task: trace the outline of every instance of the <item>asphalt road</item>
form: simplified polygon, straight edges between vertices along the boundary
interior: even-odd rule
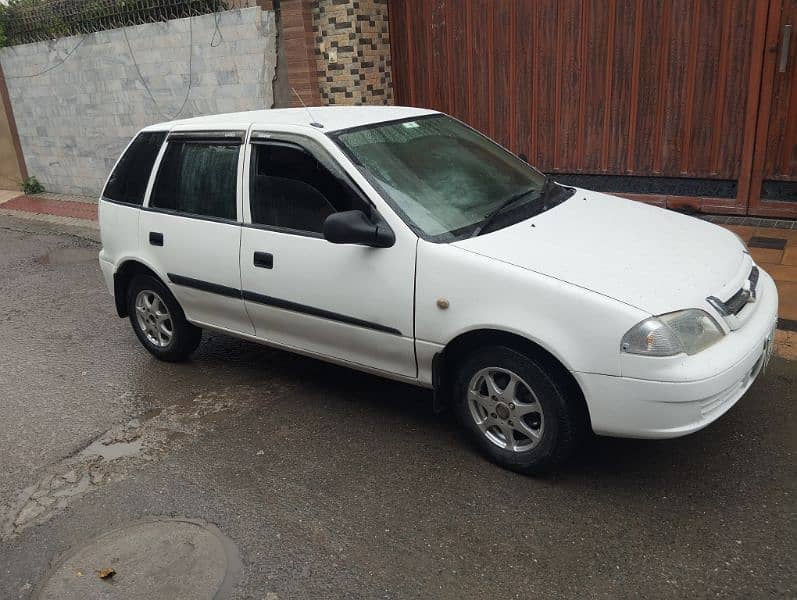
[[[0,495],[0,598],[32,598],[65,559],[107,532],[154,517],[179,517],[214,524],[240,552],[240,573],[230,595],[235,598],[571,598],[796,597],[797,581],[795,386],[797,363],[776,359],[737,407],[708,429],[683,439],[655,442],[596,438],[556,476],[532,478],[506,472],[484,461],[466,441],[449,415],[433,416],[428,392],[229,338],[208,334],[191,362],[175,365],[158,363],[139,346],[127,322],[117,318],[95,262],[96,243],[43,230],[41,226],[0,217]],[[109,461],[83,449],[91,446],[118,458]],[[109,582],[104,598],[120,597]],[[123,581],[125,564],[116,565],[118,581]]]

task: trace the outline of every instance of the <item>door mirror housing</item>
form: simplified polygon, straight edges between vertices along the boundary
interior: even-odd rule
[[[331,214],[324,220],[323,231],[324,238],[331,243],[342,244],[355,244],[381,248],[392,247],[395,242],[395,235],[385,224],[373,224],[361,210],[350,210]]]

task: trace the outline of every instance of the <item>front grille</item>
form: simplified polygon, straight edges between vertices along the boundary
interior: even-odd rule
[[[730,298],[724,302],[713,296],[708,297],[707,301],[719,311],[723,316],[738,315],[748,303],[755,301],[756,297],[756,290],[759,278],[759,269],[753,266],[745,286],[741,288]]]
[[[749,277],[749,288],[744,287],[737,291],[737,293],[724,303],[730,314],[737,315],[749,302],[751,297],[755,299],[756,289],[759,277],[759,271],[757,267],[753,267]]]

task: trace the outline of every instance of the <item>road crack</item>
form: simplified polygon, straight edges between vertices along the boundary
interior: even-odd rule
[[[213,428],[216,415],[244,412],[252,405],[251,399],[264,394],[262,389],[256,395],[252,388],[237,388],[199,394],[189,401],[150,411],[119,426],[111,428],[84,448],[54,465],[35,483],[23,489],[12,504],[0,511],[0,539],[7,540],[16,536],[29,527],[46,522],[79,498],[99,487],[126,479],[131,472],[150,463],[159,461],[168,454],[187,444],[193,438]]]

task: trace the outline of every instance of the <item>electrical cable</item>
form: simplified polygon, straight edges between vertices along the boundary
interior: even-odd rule
[[[64,64],[69,57],[80,47],[87,37],[87,34],[83,34],[83,36],[77,44],[70,50],[67,53],[62,60],[48,67],[37,73],[25,75],[8,76],[4,78],[6,79],[34,78],[44,74]]]
[[[168,116],[162,112],[150,88],[142,74],[127,33],[127,27],[121,28],[124,37],[135,69],[139,78],[161,117],[168,121],[176,119],[183,111],[188,101],[193,85],[193,17],[189,16],[189,46],[188,69],[188,85],[184,99],[178,111],[172,116]],[[86,40],[89,34],[83,34],[79,42],[67,52],[63,59],[36,73],[24,75],[6,76],[5,80],[38,77],[64,64]],[[223,5],[219,2],[219,10],[215,11],[214,17],[215,25],[213,35],[210,42],[210,46],[215,48],[225,41],[220,28],[220,12]]]
[[[215,24],[214,32],[209,45],[213,48],[219,47],[218,46],[225,41],[219,25],[220,19],[220,13],[223,5],[219,1],[218,8],[216,11],[214,16]],[[215,42],[217,34],[218,34],[219,41],[216,44]]]
[[[189,25],[189,48],[188,71],[188,85],[185,96],[179,110],[172,116],[165,115],[161,110],[157,101],[142,74],[139,66],[132,49],[127,33],[126,28],[121,28],[128,47],[130,55],[139,78],[155,106],[158,113],[167,121],[171,121],[177,118],[181,114],[185,107],[189,98],[193,83],[192,68],[193,44],[193,26],[192,21],[193,17],[188,17]]]

